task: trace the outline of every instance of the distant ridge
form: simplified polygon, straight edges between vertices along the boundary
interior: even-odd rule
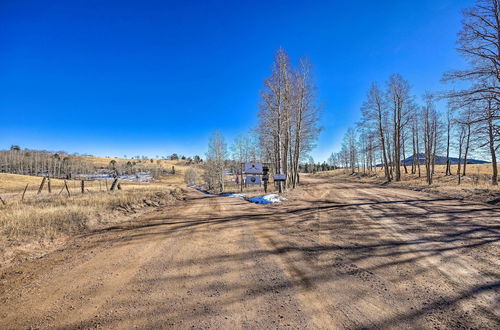
[[[485,164],[490,163],[490,162],[482,160],[472,159],[467,158],[467,163],[470,164]],[[436,161],[435,163],[439,165],[445,165],[446,163],[446,157],[444,156],[436,156]],[[404,165],[411,166],[413,162],[413,155],[409,157],[407,157],[403,162],[402,160],[401,165],[406,164]],[[423,154],[419,154],[418,156],[418,160],[421,165],[425,165],[425,155]],[[450,157],[450,164],[454,165],[458,164],[459,159],[454,157]],[[377,164],[376,167],[380,167],[383,165],[381,164]],[[461,161],[462,161],[463,164],[463,158]]]
[[[488,161],[473,159],[467,159],[467,163],[470,164],[484,164],[489,163]],[[436,156],[435,163],[438,164],[446,164],[446,157],[444,156]],[[418,160],[420,164],[424,164],[425,162],[425,155],[423,154],[419,154],[418,156]],[[409,165],[413,164],[413,155],[404,160],[404,164]],[[454,157],[450,157],[450,164],[458,164],[459,159]],[[461,161],[463,162],[463,158]]]

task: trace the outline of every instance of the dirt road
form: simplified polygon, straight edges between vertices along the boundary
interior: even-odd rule
[[[500,209],[481,204],[445,199],[422,193],[398,189],[321,179],[309,179],[306,185],[292,193],[288,202],[266,206],[253,204],[234,198],[212,196],[188,189],[186,200],[131,223],[82,237],[66,248],[35,261],[22,264],[8,270],[0,277],[0,328],[74,328],[78,327],[131,328],[311,328],[334,329],[373,328],[500,328]]]

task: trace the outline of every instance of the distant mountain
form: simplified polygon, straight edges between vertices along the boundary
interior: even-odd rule
[[[473,159],[467,159],[467,163],[470,164],[482,164],[489,163],[488,161]],[[436,156],[436,161],[435,159],[436,164],[446,164],[446,157],[444,156]],[[418,160],[420,164],[424,164],[425,162],[425,155],[423,154],[419,154],[418,156]],[[411,165],[413,162],[413,155],[404,160],[405,165]],[[453,164],[458,164],[459,159],[458,158],[450,157],[450,163]]]
[[[490,162],[482,160],[472,159],[467,159],[467,163],[470,164],[483,164],[490,163]],[[446,157],[444,156],[436,156],[436,164],[440,164],[445,165],[446,163]],[[402,161],[401,165],[405,164],[410,167],[413,162],[413,155],[403,160],[405,161]],[[419,154],[418,156],[418,160],[421,165],[425,165],[425,155],[423,154]],[[450,157],[450,164],[455,165],[453,164],[458,164],[458,158]],[[377,164],[376,167],[380,167],[383,165],[381,164]]]

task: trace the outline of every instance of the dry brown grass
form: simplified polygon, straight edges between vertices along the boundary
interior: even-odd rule
[[[467,175],[461,179],[462,183],[458,186],[457,165],[452,165],[452,176],[445,176],[445,165],[437,165],[435,169],[435,173],[432,185],[428,185],[425,178],[425,166],[421,166],[421,178],[416,174],[405,174],[402,166],[402,180],[399,182],[391,182],[391,185],[403,188],[422,190],[439,193],[452,197],[474,199],[484,201],[490,200],[500,193],[500,186],[495,186],[491,184],[491,175],[492,169],[491,164],[467,164]],[[381,183],[385,181],[383,168],[378,168],[372,172],[367,171],[367,175],[359,174],[355,176],[358,180],[366,182]],[[340,176],[353,177],[350,172],[342,169],[337,170],[317,173],[318,176]],[[408,166],[408,171],[411,171],[411,166]]]
[[[14,174],[0,173],[0,196],[7,198],[14,196],[20,198],[25,187],[28,183],[28,188],[26,193],[26,197],[36,194],[42,180],[42,177]],[[175,169],[175,175],[170,175],[164,176],[150,183],[142,183],[130,181],[120,181],[121,185],[125,187],[132,187],[162,185],[182,185],[184,182],[184,172],[192,165],[188,165],[183,161],[160,160],[161,167],[170,171],[174,165]],[[86,181],[85,188],[92,192],[106,190],[106,184],[111,185],[111,180],[95,180],[93,181]],[[122,161],[126,159],[80,156],[89,158],[99,167],[106,167],[112,159]],[[52,194],[59,194],[64,184],[64,180],[55,179],[51,179]],[[81,192],[79,180],[68,180],[68,185],[71,194],[76,194]],[[43,190],[43,194],[47,194],[47,183]],[[64,190],[63,194],[67,194]]]
[[[122,190],[112,191],[106,191],[105,181],[85,181],[86,193],[81,195],[80,181],[67,180],[72,196],[68,196],[65,190],[60,194],[63,187],[64,180],[51,179],[52,193],[48,193],[46,185],[42,194],[36,194],[42,177],[8,174],[0,173],[0,195],[7,205],[0,204],[0,261],[4,263],[13,258],[19,250],[27,250],[26,254],[30,256],[36,251],[47,251],[49,247],[76,234],[111,223],[129,220],[128,216],[140,211],[146,206],[156,206],[169,204],[182,196],[179,186],[183,181],[182,171],[177,171],[175,175],[164,177],[149,183],[121,181]],[[24,201],[20,201],[25,185],[29,184]],[[108,185],[112,184],[109,179]]]
[[[0,194],[13,193],[22,193],[27,183],[28,185],[28,192],[37,191],[42,179],[41,177],[24,175],[12,174],[4,173],[0,173]],[[51,184],[53,188],[62,187],[64,181],[62,180],[51,179]],[[47,189],[47,187],[44,188]]]
[[[43,238],[53,239],[60,233],[70,234],[90,225],[89,221],[104,222],[107,218],[106,213],[122,210],[129,210],[150,201],[155,202],[163,198],[165,203],[171,201],[180,193],[178,188],[172,187],[156,186],[154,187],[137,187],[127,190],[109,192],[78,194],[71,197],[63,196],[53,196],[45,195],[28,199],[23,202],[16,200],[10,201],[6,206],[0,206],[0,232],[6,239],[20,242]]]
[[[104,157],[84,156],[79,157],[85,157],[93,163],[97,167],[107,167],[112,160],[119,162],[125,162],[132,161],[142,163],[147,166],[152,165],[156,166],[159,165],[163,169],[167,171],[171,171],[173,165],[175,169],[175,175],[164,176],[161,180],[163,183],[174,184],[184,184],[184,174],[187,168],[194,166],[192,165],[187,165],[187,162],[183,160],[173,160],[157,159],[153,159],[153,163],[151,163],[151,159],[134,159],[134,160],[122,158],[108,158]]]
[[[103,168],[108,166],[111,161],[114,160],[117,162],[126,162],[130,161],[138,163],[151,164],[159,164],[163,169],[170,170],[172,166],[183,168],[187,167],[186,161],[182,160],[173,160],[157,159],[153,159],[153,163],[151,163],[151,159],[134,159],[122,158],[106,157],[84,156],[76,156],[91,162],[94,166]]]
[[[27,183],[28,187],[25,198],[35,197],[43,177],[12,174],[0,173],[0,195],[7,200],[20,199]],[[125,189],[130,188],[164,186],[164,185],[180,183],[182,180],[181,173],[174,176],[163,177],[150,183],[145,183],[130,181],[120,181],[121,186]],[[93,192],[106,191],[111,184],[111,179],[106,180],[101,180],[85,181],[85,190],[88,192]],[[64,180],[55,179],[51,179],[52,194],[48,193],[47,183],[46,182],[41,195],[56,196],[60,194],[67,195],[66,189],[60,193],[64,186]],[[81,194],[81,184],[79,180],[67,180],[67,182],[71,195]]]
[[[64,189],[64,180],[51,179],[52,193],[49,194],[46,182],[41,194],[36,194],[43,178],[34,176],[0,173],[0,195],[7,205],[0,204],[0,266],[21,253],[31,257],[37,251],[42,254],[79,233],[120,221],[126,221],[137,212],[146,211],[145,206],[156,206],[168,204],[178,199],[182,193],[179,187],[184,185],[184,172],[191,166],[182,160],[173,161],[167,160],[134,160],[147,166],[160,166],[168,172],[175,166],[175,174],[163,176],[149,183],[126,181],[120,181],[122,190],[111,192],[107,190],[113,180],[101,180],[85,181],[85,193],[81,194],[80,180],[67,180],[70,197]],[[90,161],[98,168],[107,167],[112,160],[119,162],[127,162],[131,159],[84,156],[78,156]],[[22,202],[21,198],[27,184],[28,188]]]

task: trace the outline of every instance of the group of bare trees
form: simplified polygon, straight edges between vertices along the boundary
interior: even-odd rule
[[[208,150],[206,154],[206,160],[204,163],[204,180],[208,188],[206,189],[220,192],[224,192],[226,168],[228,158],[227,145],[224,138],[220,132],[216,130],[211,137],[208,144]]]
[[[94,165],[83,157],[70,155],[63,152],[54,152],[34,150],[22,149],[17,145],[13,145],[9,150],[0,150],[0,172],[9,173],[29,175],[35,175],[48,176],[60,178],[70,178],[77,174],[87,174],[92,173],[95,169]]]
[[[413,154],[412,173],[416,172],[420,164],[417,160],[420,156],[420,142],[423,137],[425,154],[430,166],[436,153],[437,137],[437,129],[438,129],[433,97],[429,95],[425,96],[426,104],[422,108],[417,105],[411,93],[410,84],[400,74],[394,74],[389,77],[385,89],[380,88],[377,83],[373,83],[368,92],[361,109],[362,116],[356,131],[352,128],[348,130],[344,138],[340,152],[336,155],[332,155],[332,160],[336,160],[342,167],[350,168],[353,173],[359,167],[370,170],[377,164],[382,164],[387,181],[401,181],[402,171],[409,172],[405,161],[410,146]],[[425,132],[424,136],[418,137],[422,127]],[[423,121],[422,118],[428,119]]]
[[[491,183],[496,185],[498,181],[497,154],[500,144],[500,0],[479,0],[474,8],[464,11],[463,27],[460,34],[458,51],[468,59],[470,66],[466,69],[447,72],[444,76],[444,81],[468,81],[467,88],[432,94],[427,92],[423,97],[421,106],[417,103],[411,92],[409,83],[398,74],[390,75],[384,90],[374,83],[369,90],[361,109],[362,117],[358,125],[357,133],[351,129],[346,133],[341,150],[330,158],[345,168],[350,168],[353,172],[358,168],[371,171],[376,163],[383,167],[386,180],[400,181],[402,171],[408,173],[407,155],[411,155],[411,174],[423,175],[420,166],[424,164],[426,181],[432,185],[437,155],[446,153],[445,175],[452,175],[451,166],[451,153],[456,153],[458,160],[457,176],[459,184],[462,176],[466,175],[468,159],[472,148],[479,154],[490,159],[492,166]],[[439,113],[435,107],[438,100],[447,100],[448,109],[445,114]]]
[[[450,82],[466,82],[466,87],[458,90],[447,91],[446,96],[450,100],[452,108],[460,110],[463,114],[459,122],[465,132],[461,132],[460,136],[466,136],[468,146],[471,129],[477,128],[480,140],[479,147],[488,147],[492,165],[492,181],[494,185],[498,184],[497,153],[500,146],[500,0],[477,0],[476,5],[472,8],[465,10],[463,14],[462,29],[459,34],[458,51],[468,62],[468,67],[462,70],[456,70],[448,72],[444,75],[444,80]],[[467,155],[467,148],[463,154]]]
[[[275,174],[286,174],[286,184],[279,183],[278,188],[280,192],[287,187],[295,188],[299,180],[299,171],[305,169],[299,165],[305,161],[308,153],[313,147],[320,130],[318,125],[319,117],[319,108],[316,101],[315,88],[312,78],[312,65],[304,58],[299,59],[297,67],[292,65],[286,52],[280,48],[276,53],[270,76],[264,80],[264,88],[261,92],[261,97],[258,127],[247,134],[238,136],[230,148],[231,154],[230,160],[224,140],[219,132],[214,133],[209,142],[206,158],[204,179],[209,189],[222,191],[224,187],[224,174],[226,170],[236,174],[241,170],[241,163],[250,162],[262,162],[270,165],[270,173]],[[328,166],[325,162],[323,167]]]
[[[293,66],[285,50],[280,48],[276,53],[271,74],[264,82],[264,88],[261,93],[261,100],[257,132],[259,139],[262,161],[272,164],[273,173],[286,174],[286,186],[278,185],[280,193],[284,186],[295,188],[299,179],[299,164],[312,148],[319,132],[318,121],[319,109],[316,102],[315,87],[312,80],[312,65],[304,58],[299,59],[297,66]]]
[[[257,139],[255,135],[251,132],[244,135],[240,135],[235,138],[233,143],[230,148],[232,159],[235,163],[235,167],[239,170],[241,163],[250,162],[254,162],[260,159],[260,152]]]
[[[162,165],[163,160],[159,159],[155,159],[123,160],[116,160],[114,159],[109,162],[107,169],[95,169],[96,172],[111,174],[115,176],[126,175],[137,175],[140,173],[146,173],[150,174],[153,178],[157,178],[163,175],[174,174],[174,169],[170,170],[164,168]]]
[[[432,185],[437,161],[445,165],[444,175],[454,175],[451,169],[452,158],[457,165],[458,184],[467,173],[467,167],[473,150],[475,155],[492,160],[492,184],[497,185],[497,168],[496,157],[500,140],[498,103],[493,107],[494,100],[489,100],[484,107],[479,107],[480,103],[457,105],[457,99],[449,99],[446,113],[440,113],[436,106],[438,99],[434,94],[426,93],[422,98],[420,105],[410,93],[409,84],[400,75],[393,75],[388,80],[386,90],[381,90],[376,83],[371,86],[361,110],[362,116],[355,129],[351,127],[345,134],[340,151],[330,157],[329,162],[344,168],[349,168],[352,172],[361,171],[373,171],[375,167],[382,167],[387,181],[401,181],[402,172],[425,176],[427,183]]]
[[[82,176],[88,177],[90,175],[106,174],[123,175],[133,175],[142,172],[148,172],[151,176],[156,177],[167,173],[163,168],[160,159],[155,160],[151,159],[123,160],[111,160],[106,168],[98,168],[92,160],[85,156],[71,155],[65,152],[55,152],[25,149],[21,149],[18,145],[14,145],[8,150],[0,150],[0,172],[6,173],[50,177],[55,178],[72,179]]]

